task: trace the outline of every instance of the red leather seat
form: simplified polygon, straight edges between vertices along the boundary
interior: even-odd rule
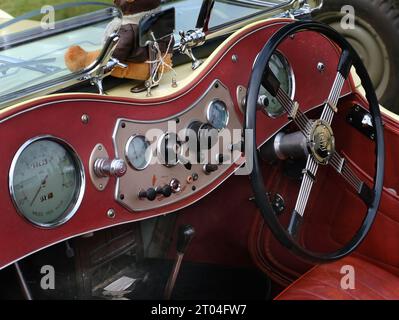
[[[344,259],[330,264],[316,266],[290,286],[275,299],[277,300],[399,300],[399,278],[391,273],[373,264],[357,258],[348,257]],[[345,290],[341,288],[341,281],[345,274],[341,274],[341,268],[346,265],[353,266],[355,273],[355,289],[351,290]]]

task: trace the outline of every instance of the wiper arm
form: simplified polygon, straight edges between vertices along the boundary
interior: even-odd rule
[[[0,73],[5,75],[9,69],[16,68],[22,68],[38,72],[45,74],[49,74],[61,70],[61,68],[54,66],[49,66],[44,64],[56,62],[56,58],[52,58],[35,60],[30,60],[26,61],[19,59],[4,56],[0,56]]]

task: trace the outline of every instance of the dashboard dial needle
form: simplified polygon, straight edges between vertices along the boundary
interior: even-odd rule
[[[30,204],[31,208],[32,206],[39,194],[41,189],[45,186],[48,176],[47,174],[46,176],[42,181],[35,195]]]

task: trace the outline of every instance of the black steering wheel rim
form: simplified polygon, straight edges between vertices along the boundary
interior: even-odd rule
[[[297,21],[285,25],[272,36],[261,51],[254,65],[250,81],[248,86],[245,124],[246,134],[250,132],[249,136],[252,141],[248,141],[252,146],[256,146],[256,121],[258,96],[265,68],[268,64],[273,53],[286,38],[300,31],[312,31],[320,33],[334,42],[343,50],[348,50],[352,60],[352,64],[361,80],[366,95],[376,134],[375,140],[376,144],[375,152],[376,156],[376,165],[373,190],[374,196],[368,208],[366,216],[361,226],[351,240],[343,247],[333,253],[318,253],[310,251],[301,246],[295,240],[280,223],[267,196],[256,147],[252,148],[253,152],[246,157],[252,157],[253,169],[250,174],[251,184],[257,205],[265,221],[276,239],[295,254],[306,260],[317,263],[325,263],[341,259],[355,251],[368,234],[375,219],[379,206],[383,188],[385,151],[382,120],[378,100],[368,73],[359,56],[346,39],[329,26],[314,21]]]

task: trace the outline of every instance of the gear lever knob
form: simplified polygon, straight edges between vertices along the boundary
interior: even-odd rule
[[[185,225],[180,227],[178,231],[177,246],[177,252],[181,254],[184,254],[188,246],[193,238],[195,234],[195,230],[192,226],[188,225]]]

